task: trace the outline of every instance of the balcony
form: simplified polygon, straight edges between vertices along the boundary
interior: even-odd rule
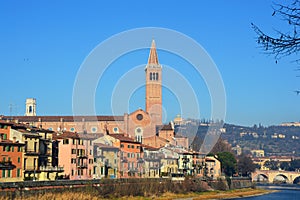
[[[37,167],[31,166],[27,167],[24,169],[25,174],[26,173],[40,173],[40,171]]]
[[[42,172],[63,172],[64,170],[64,168],[59,166],[54,166],[56,167],[50,166],[42,166],[38,169]]]
[[[78,167],[76,168],[83,169],[87,168],[87,164],[80,164],[76,166]]]
[[[16,166],[11,163],[13,162],[9,161],[1,161],[0,164],[0,170],[10,170],[16,168]]]
[[[83,154],[77,154],[78,159],[79,158],[86,159],[89,157],[87,155]]]
[[[132,173],[139,172],[138,168],[129,168],[128,171],[128,173]]]
[[[30,150],[26,149],[25,151],[25,155],[30,156],[38,156],[40,153],[38,151]]]

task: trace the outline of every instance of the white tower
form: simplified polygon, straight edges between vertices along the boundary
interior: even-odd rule
[[[26,111],[25,116],[36,116],[36,99],[34,98],[27,98],[26,101]]]

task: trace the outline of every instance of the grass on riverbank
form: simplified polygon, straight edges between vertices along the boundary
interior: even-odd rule
[[[197,193],[179,194],[169,193],[165,193],[159,197],[155,196],[151,197],[129,197],[115,198],[115,200],[122,200],[126,199],[139,200],[166,200],[186,198],[192,198],[193,200],[208,199],[222,199],[235,198],[253,196],[261,195],[273,192],[275,192],[270,190],[256,189],[246,188],[248,189],[243,189],[223,191],[213,191]],[[79,192],[64,192],[62,193],[47,193],[42,195],[29,197],[25,199],[32,200],[37,200],[35,199],[44,200],[102,200],[104,199],[90,194]],[[5,198],[0,198],[0,200],[7,200],[12,198],[10,197],[3,197]],[[18,200],[22,198],[14,198]]]

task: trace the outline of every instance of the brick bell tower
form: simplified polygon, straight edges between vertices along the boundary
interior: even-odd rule
[[[150,113],[151,118],[151,122],[155,124],[156,125],[161,125],[162,123],[162,71],[162,67],[159,63],[158,61],[158,57],[156,49],[155,41],[153,39],[152,43],[148,60],[148,64],[147,64],[145,69],[146,81],[146,112]]]

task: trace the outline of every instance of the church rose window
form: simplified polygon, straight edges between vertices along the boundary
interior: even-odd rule
[[[143,119],[143,115],[141,114],[139,114],[135,117],[140,121]]]

